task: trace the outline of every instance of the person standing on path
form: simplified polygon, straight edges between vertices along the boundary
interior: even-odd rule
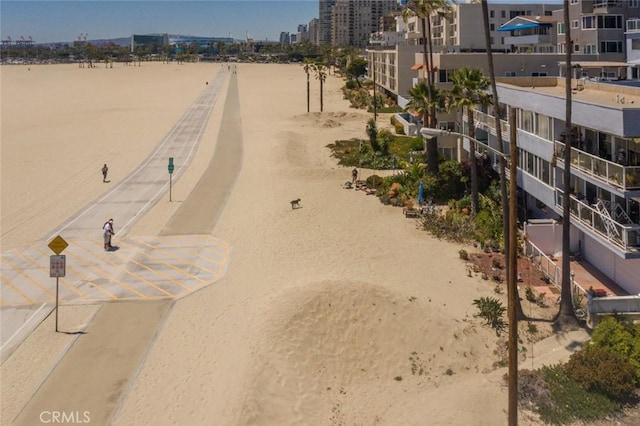
[[[108,168],[106,164],[105,163],[102,169],[103,178],[103,182],[107,182],[107,178]]]
[[[103,226],[103,235],[104,247],[105,251],[110,251],[113,247],[111,244],[111,237],[115,234],[113,226],[113,220],[111,217]]]
[[[357,180],[358,176],[358,172],[356,168],[355,167],[352,171],[352,183],[355,184]]]

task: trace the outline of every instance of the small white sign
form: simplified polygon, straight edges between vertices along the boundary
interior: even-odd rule
[[[66,269],[66,255],[50,255],[50,277],[65,277]]]

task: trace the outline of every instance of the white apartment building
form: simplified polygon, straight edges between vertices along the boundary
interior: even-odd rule
[[[578,254],[630,294],[640,294],[640,169],[640,88],[578,80],[574,80],[572,120],[573,138],[571,164],[571,188],[564,188],[562,174],[565,167],[563,156],[565,136],[565,91],[564,78],[504,78],[498,85],[498,95],[506,117],[509,109],[517,109],[518,187],[522,195],[520,202],[525,215],[521,220],[536,218],[561,218],[563,197],[570,196],[571,232],[571,252]],[[497,149],[496,118],[488,113],[477,112],[473,115],[477,126],[476,138]],[[510,141],[510,124],[503,120],[503,140]],[[495,166],[497,159],[489,152]],[[464,141],[464,147],[468,151],[468,142]]]

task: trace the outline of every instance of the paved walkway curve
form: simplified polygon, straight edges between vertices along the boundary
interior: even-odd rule
[[[93,424],[108,424],[115,415],[140,365],[156,337],[173,304],[173,299],[156,301],[121,303],[110,303],[103,305],[83,334],[78,338],[16,418],[14,424],[34,425],[40,423],[39,415],[44,411],[88,412]],[[197,186],[163,231],[165,235],[203,234],[210,233],[222,210],[240,169],[242,157],[242,136],[239,124],[239,99],[236,77],[232,75],[223,115],[223,120],[214,157]],[[193,220],[192,212],[206,210],[197,220]],[[209,187],[222,186],[214,191],[209,191]],[[184,206],[195,206],[194,211]],[[228,166],[219,167],[222,162]],[[115,324],[123,324],[121,328]]]

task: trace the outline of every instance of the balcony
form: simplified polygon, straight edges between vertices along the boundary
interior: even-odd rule
[[[593,0],[593,11],[596,13],[607,13],[620,12],[623,5],[623,0]]]
[[[550,44],[552,40],[550,35],[534,34],[529,35],[517,35],[506,37],[505,38],[504,44],[509,45],[531,45],[546,44]]]
[[[611,185],[623,190],[627,190],[640,189],[640,166],[625,166],[599,157],[572,147],[571,154],[571,166],[589,175],[604,181]],[[564,143],[559,141],[555,141],[554,153],[558,162],[564,162]]]
[[[495,135],[497,134],[497,130],[496,121],[495,117],[486,113],[480,111],[474,110],[473,113],[474,120],[474,124],[477,129],[481,129],[486,131]],[[510,126],[506,120],[500,120],[501,125],[502,135],[503,141],[508,142],[510,135]],[[463,113],[463,121],[467,121],[466,109]]]
[[[640,19],[634,18],[633,18],[626,21],[626,32],[629,33],[636,33],[640,32]]]
[[[594,235],[618,248],[627,254],[638,254],[640,251],[640,225],[636,224],[622,224],[614,220],[606,209],[599,209],[584,202],[570,195],[570,212],[571,218],[576,220],[577,224],[593,232]],[[555,193],[555,199],[556,209],[562,210],[562,206],[564,193],[561,189],[556,188]]]

